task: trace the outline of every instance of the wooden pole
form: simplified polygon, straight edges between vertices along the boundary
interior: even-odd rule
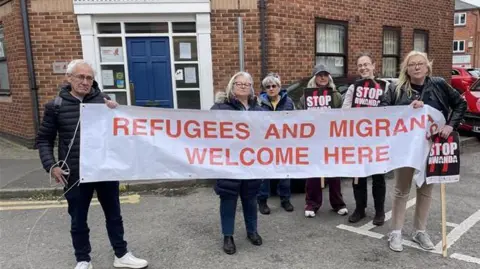
[[[321,177],[321,188],[323,189],[325,186],[325,178],[323,177]]]
[[[446,188],[445,183],[442,183],[441,186],[441,200],[442,220],[442,253],[443,257],[447,257],[447,240],[446,221]]]

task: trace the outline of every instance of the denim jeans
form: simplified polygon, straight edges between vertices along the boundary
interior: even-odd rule
[[[91,248],[89,237],[89,228],[87,222],[87,217],[90,204],[93,196],[94,190],[96,190],[98,199],[104,212],[106,220],[106,228],[110,242],[116,256],[120,258],[127,253],[127,243],[124,239],[124,233],[123,222],[121,214],[119,196],[119,182],[98,182],[96,183],[86,183],[74,187],[65,195],[68,203],[68,212],[71,217],[71,236],[77,262],[91,260],[90,256]]]
[[[220,212],[221,220],[222,232],[224,236],[232,236],[234,233],[235,218],[238,196],[236,197],[229,196],[225,197],[220,196]],[[246,227],[247,233],[255,233],[257,230],[257,202],[255,197],[249,198],[243,197],[245,196],[240,196],[242,204],[245,225]]]
[[[289,200],[291,196],[290,179],[279,179],[279,181],[277,185],[277,193],[282,201],[287,201]],[[259,201],[263,200],[264,201],[268,199],[270,195],[270,188],[271,180],[269,179],[263,179],[262,184],[257,198],[258,198]]]

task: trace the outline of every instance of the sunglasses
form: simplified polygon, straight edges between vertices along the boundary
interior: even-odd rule
[[[277,88],[277,85],[268,85],[264,88],[268,89],[272,88],[273,89]]]

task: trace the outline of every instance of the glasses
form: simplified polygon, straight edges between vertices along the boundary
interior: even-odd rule
[[[277,85],[268,85],[264,88],[268,89],[272,88],[273,89],[277,88]]]
[[[407,65],[409,69],[410,68],[418,68],[416,67],[420,68],[426,65],[425,64],[424,62],[420,62],[418,63],[410,63]]]
[[[235,82],[234,85],[238,87],[251,87],[251,83],[245,83]]]
[[[79,75],[71,75],[75,78],[81,81],[84,81],[86,78],[87,82],[91,82],[95,79],[91,76]]]
[[[365,63],[363,64],[358,64],[357,67],[359,68],[363,68],[361,67],[365,68],[371,65],[371,63]]]

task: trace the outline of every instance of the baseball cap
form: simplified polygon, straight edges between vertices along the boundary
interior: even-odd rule
[[[313,70],[312,75],[315,76],[321,72],[325,72],[330,75],[330,72],[328,71],[326,66],[322,64],[319,64],[315,66]]]

